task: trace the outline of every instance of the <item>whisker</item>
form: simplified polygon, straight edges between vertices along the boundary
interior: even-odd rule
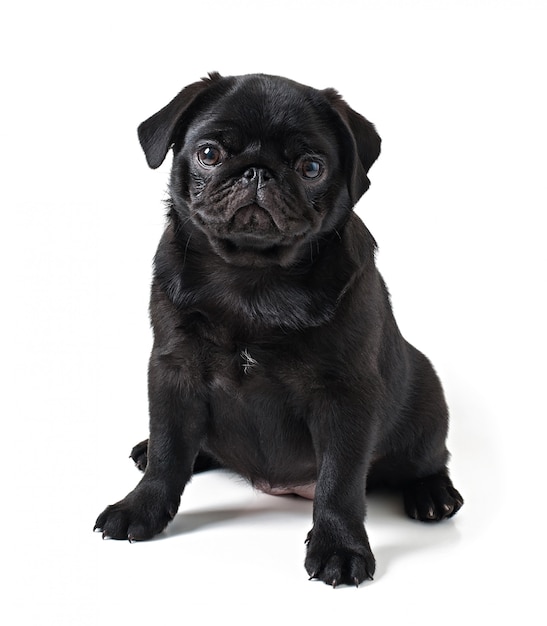
[[[190,233],[187,239],[186,245],[184,250],[183,265],[183,269],[184,269],[186,261],[189,244],[192,237],[192,233]]]

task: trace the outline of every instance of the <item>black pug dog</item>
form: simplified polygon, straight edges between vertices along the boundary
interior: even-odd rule
[[[349,107],[334,89],[317,90],[280,77],[261,75],[222,77],[216,73],[183,89],[169,104],[140,125],[138,134],[150,168],[158,168],[173,147],[168,223],[156,255],[150,307],[154,338],[149,367],[150,439],[134,447],[132,456],[145,475],[133,491],[99,515],[95,528],[111,539],[145,540],[161,532],[177,512],[182,492],[194,473],[219,466],[238,473],[259,489],[273,494],[292,493],[313,498],[313,527],[307,538],[306,568],[309,575],[331,585],[358,584],[373,577],[375,563],[364,526],[366,488],[377,484],[401,488],[407,515],[418,520],[437,521],[453,516],[464,502],[448,476],[446,444],[448,412],[440,382],[427,358],[403,339],[394,320],[386,287],[375,265],[376,242],[352,208],[370,185],[367,174],[380,152],[380,139],[373,125]]]

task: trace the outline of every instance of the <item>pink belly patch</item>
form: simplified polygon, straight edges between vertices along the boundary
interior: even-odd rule
[[[265,482],[261,483],[257,483],[253,486],[259,490],[269,495],[273,495],[277,496],[284,495],[297,495],[304,498],[312,500],[314,499],[316,484],[312,483],[307,485],[301,485],[286,487],[274,487]]]

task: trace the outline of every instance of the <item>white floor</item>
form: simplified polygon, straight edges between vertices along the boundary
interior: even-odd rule
[[[546,359],[545,241],[547,112],[545,81],[547,5],[540,1],[322,1],[312,3],[278,0],[264,13],[255,0],[134,3],[98,0],[91,5],[60,0],[27,1],[3,9],[0,55],[3,60],[0,137],[0,366],[2,438],[0,497],[0,622],[9,626],[112,626],[142,624],[311,624],[418,624],[545,624],[545,521]],[[375,122],[383,138],[382,155],[369,174],[373,185],[357,209],[380,244],[379,265],[392,293],[396,316],[404,335],[432,359],[443,381],[451,410],[451,475],[467,502],[455,519],[434,527],[405,519],[399,499],[375,494],[369,500],[368,531],[378,564],[375,580],[356,589],[309,582],[303,566],[306,534],[311,524],[310,502],[257,494],[235,478],[218,472],[197,476],[184,495],[179,514],[163,536],[143,544],[103,541],[92,525],[104,507],[124,496],[140,477],[128,457],[131,446],[147,435],[146,367],[151,340],[147,312],[151,261],[163,224],[162,200],[170,165],[149,171],[138,144],[135,127],[188,84],[212,69],[225,74],[259,71],[284,75],[318,87],[337,87],[353,107]]]
[[[104,539],[91,530],[96,515],[109,503],[126,494],[140,476],[122,449],[113,454],[117,445],[100,445],[108,430],[103,420],[94,438],[65,439],[62,434],[43,446],[31,436],[33,450],[21,446],[19,455],[12,451],[4,509],[15,523],[6,525],[2,561],[7,577],[3,607],[12,609],[10,624],[86,625],[129,623],[159,623],[201,619],[206,623],[235,622],[242,625],[312,622],[326,624],[354,619],[415,624],[432,621],[454,624],[467,620],[471,624],[496,623],[503,618],[529,624],[542,624],[540,586],[541,532],[527,486],[511,495],[491,448],[467,456],[456,445],[454,480],[465,495],[466,505],[454,519],[434,526],[406,519],[398,496],[374,493],[369,500],[368,531],[377,560],[376,579],[360,586],[333,589],[321,583],[308,581],[303,565],[304,541],[311,519],[311,502],[295,497],[276,497],[257,493],[235,477],[219,471],[196,476],[187,489],[178,515],[168,529],[154,541],[134,544]]]

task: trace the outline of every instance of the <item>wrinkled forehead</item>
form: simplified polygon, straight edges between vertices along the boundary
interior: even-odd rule
[[[224,94],[210,100],[202,111],[197,115],[187,136],[187,140],[192,141],[205,138],[217,140],[225,145],[239,147],[257,142],[274,142],[288,146],[294,145],[310,151],[330,152],[335,143],[335,133],[329,110],[322,102],[320,97],[312,90],[287,81],[279,81],[269,77],[255,77],[232,86]]]

